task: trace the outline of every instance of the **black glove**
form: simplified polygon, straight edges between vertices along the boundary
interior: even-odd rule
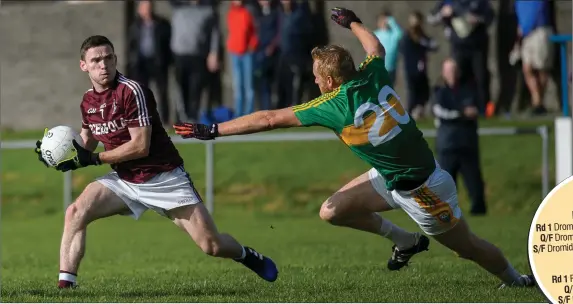
[[[353,11],[344,8],[336,7],[331,10],[331,19],[338,24],[343,27],[350,29],[350,26],[352,22],[362,23],[362,22],[356,15]]]
[[[36,147],[34,150],[35,152],[38,156],[39,161],[40,161],[47,167],[49,167],[49,165],[43,157],[42,155],[41,148],[42,141],[40,140],[39,139],[36,143]],[[48,133],[48,128],[45,128],[44,132],[44,136],[45,138],[47,131]]]
[[[71,170],[75,170],[81,168],[93,165],[101,165],[102,163],[99,157],[99,153],[94,153],[84,148],[78,144],[76,140],[72,141],[76,154],[73,158],[63,161],[57,164],[56,170],[64,172]]]
[[[37,153],[39,161],[40,161],[47,167],[49,167],[49,165],[42,156],[41,149],[40,149],[42,142],[43,141],[39,140],[36,143],[36,148],[34,149],[35,153]]]
[[[181,135],[182,138],[194,138],[202,140],[211,140],[215,139],[218,135],[218,124],[212,124],[211,126],[203,124],[199,124],[189,123],[181,122],[183,123],[177,123],[173,126],[175,130],[176,134]]]

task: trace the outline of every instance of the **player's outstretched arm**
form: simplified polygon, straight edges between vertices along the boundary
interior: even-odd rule
[[[361,20],[356,15],[353,11],[344,8],[336,7],[331,10],[331,19],[338,24],[343,27],[350,29],[360,42],[368,56],[378,56],[383,57],[385,56],[385,52],[384,48],[378,39],[367,27],[363,25]]]
[[[284,109],[265,111],[259,111],[223,123],[210,125],[187,123],[179,123],[174,125],[175,132],[184,138],[196,138],[202,140],[211,140],[217,137],[235,135],[256,133],[281,128],[297,127],[302,125],[298,118],[296,117],[292,108],[284,108]]]
[[[295,115],[292,108],[286,108],[282,109],[265,111],[259,111],[218,125],[218,130],[219,136],[224,136],[255,133],[281,128],[297,127],[302,125],[299,120]]]
[[[365,26],[361,23],[353,22],[351,25],[351,29],[354,34],[358,39],[362,45],[368,57],[369,56],[378,56],[383,58],[385,55],[385,50],[384,48],[376,36]]]

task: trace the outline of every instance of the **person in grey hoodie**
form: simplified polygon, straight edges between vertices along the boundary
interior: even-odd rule
[[[198,120],[202,91],[206,86],[205,80],[209,78],[210,73],[216,72],[219,68],[219,53],[220,33],[217,15],[213,6],[204,1],[192,0],[170,0],[173,9],[172,18],[172,30],[171,47],[174,57],[175,72],[176,80],[179,86],[182,104],[178,103],[177,120]]]

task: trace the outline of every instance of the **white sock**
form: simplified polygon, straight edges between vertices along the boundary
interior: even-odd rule
[[[385,219],[383,219],[382,224],[380,228],[380,235],[392,241],[396,246],[400,250],[408,249],[417,244],[418,238],[417,234],[408,232],[397,226]]]
[[[242,252],[240,257],[236,259],[239,260],[244,260],[244,259],[246,256],[246,252],[244,247],[242,246],[241,245],[242,249]]]
[[[76,283],[77,276],[69,273],[61,272],[59,274],[59,280],[67,281],[69,282]]]
[[[509,285],[515,285],[520,286],[524,284],[524,283],[521,277],[521,274],[516,271],[513,267],[512,265],[508,265],[507,269],[502,272],[499,276],[500,279],[504,282]]]

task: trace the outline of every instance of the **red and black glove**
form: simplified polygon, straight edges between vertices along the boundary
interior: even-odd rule
[[[182,123],[177,123],[173,126],[175,130],[176,134],[180,135],[183,138],[195,138],[201,140],[210,140],[215,139],[218,135],[218,125],[214,124],[210,125],[189,123],[181,122]]]
[[[356,15],[353,11],[344,8],[336,7],[331,10],[331,19],[338,24],[343,27],[350,29],[350,26],[352,22],[362,23],[362,22]]]

